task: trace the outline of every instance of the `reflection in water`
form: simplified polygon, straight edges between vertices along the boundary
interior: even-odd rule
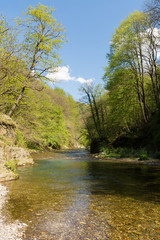
[[[130,163],[107,163],[102,161],[100,162],[88,162],[89,170],[91,176],[94,176],[94,180],[92,184],[91,192],[95,194],[105,194],[105,195],[110,193],[114,194],[118,194],[122,196],[129,196],[143,201],[147,201],[160,202],[160,193],[158,189],[160,189],[160,167],[152,167],[141,165],[134,165]]]
[[[160,239],[160,168],[156,167],[140,166],[130,163],[119,163],[96,160],[83,150],[75,150],[71,151],[63,151],[37,156],[36,164],[32,167],[24,168],[19,168],[20,179],[6,184],[11,189],[7,205],[6,203],[8,219],[18,219],[29,224],[24,239],[30,240],[35,239],[41,240],[50,239],[76,240],[83,239],[143,239],[147,240],[156,239]]]

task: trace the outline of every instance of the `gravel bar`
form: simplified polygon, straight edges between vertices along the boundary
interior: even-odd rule
[[[2,211],[3,205],[5,202],[7,198],[8,189],[4,186],[0,184],[0,240],[22,240],[22,236],[24,235],[25,229],[27,225],[23,223],[21,223],[17,220],[11,223],[7,223],[5,216],[3,216]]]

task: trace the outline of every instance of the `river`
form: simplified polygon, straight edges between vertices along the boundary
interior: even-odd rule
[[[86,150],[68,150],[64,151],[58,151],[37,155],[34,166],[22,167],[18,169],[20,180],[4,183],[10,190],[7,202],[4,207],[6,215],[9,221],[18,219],[28,225],[24,238],[26,240],[85,240],[124,239],[138,239],[145,240],[160,239],[160,167],[140,165],[131,163],[115,162],[110,162],[93,158]]]

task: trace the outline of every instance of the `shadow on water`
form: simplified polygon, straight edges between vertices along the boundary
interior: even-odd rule
[[[160,195],[159,191],[160,187],[160,168],[139,165],[127,163],[119,163],[96,160],[86,150],[65,150],[46,153],[35,156],[35,165],[31,167],[19,168],[20,179],[16,181],[10,182],[5,184],[10,190],[8,201],[5,206],[7,215],[9,220],[18,219],[28,224],[24,239],[88,239],[154,239],[158,239],[160,226]]]
[[[97,162],[89,162],[88,165],[89,175],[94,179],[91,185],[91,189],[90,190],[92,194],[118,194],[123,196],[127,196],[144,201],[149,201],[160,202],[160,191],[159,193],[160,185],[160,167],[151,167],[143,165],[138,166],[134,164],[122,163],[115,163]]]

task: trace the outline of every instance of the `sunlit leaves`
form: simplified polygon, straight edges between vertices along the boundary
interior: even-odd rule
[[[23,44],[23,50],[25,54],[25,58],[28,58],[27,62],[29,67],[36,68],[44,69],[46,66],[46,60],[50,59],[51,62],[48,64],[47,69],[48,69],[55,65],[55,62],[59,63],[59,57],[57,51],[65,41],[64,29],[61,24],[57,23],[56,19],[53,17],[54,9],[50,7],[45,6],[41,4],[37,4],[35,8],[30,6],[28,8],[22,19],[20,18],[17,19],[17,25],[23,29],[24,35],[22,36],[24,41]]]

